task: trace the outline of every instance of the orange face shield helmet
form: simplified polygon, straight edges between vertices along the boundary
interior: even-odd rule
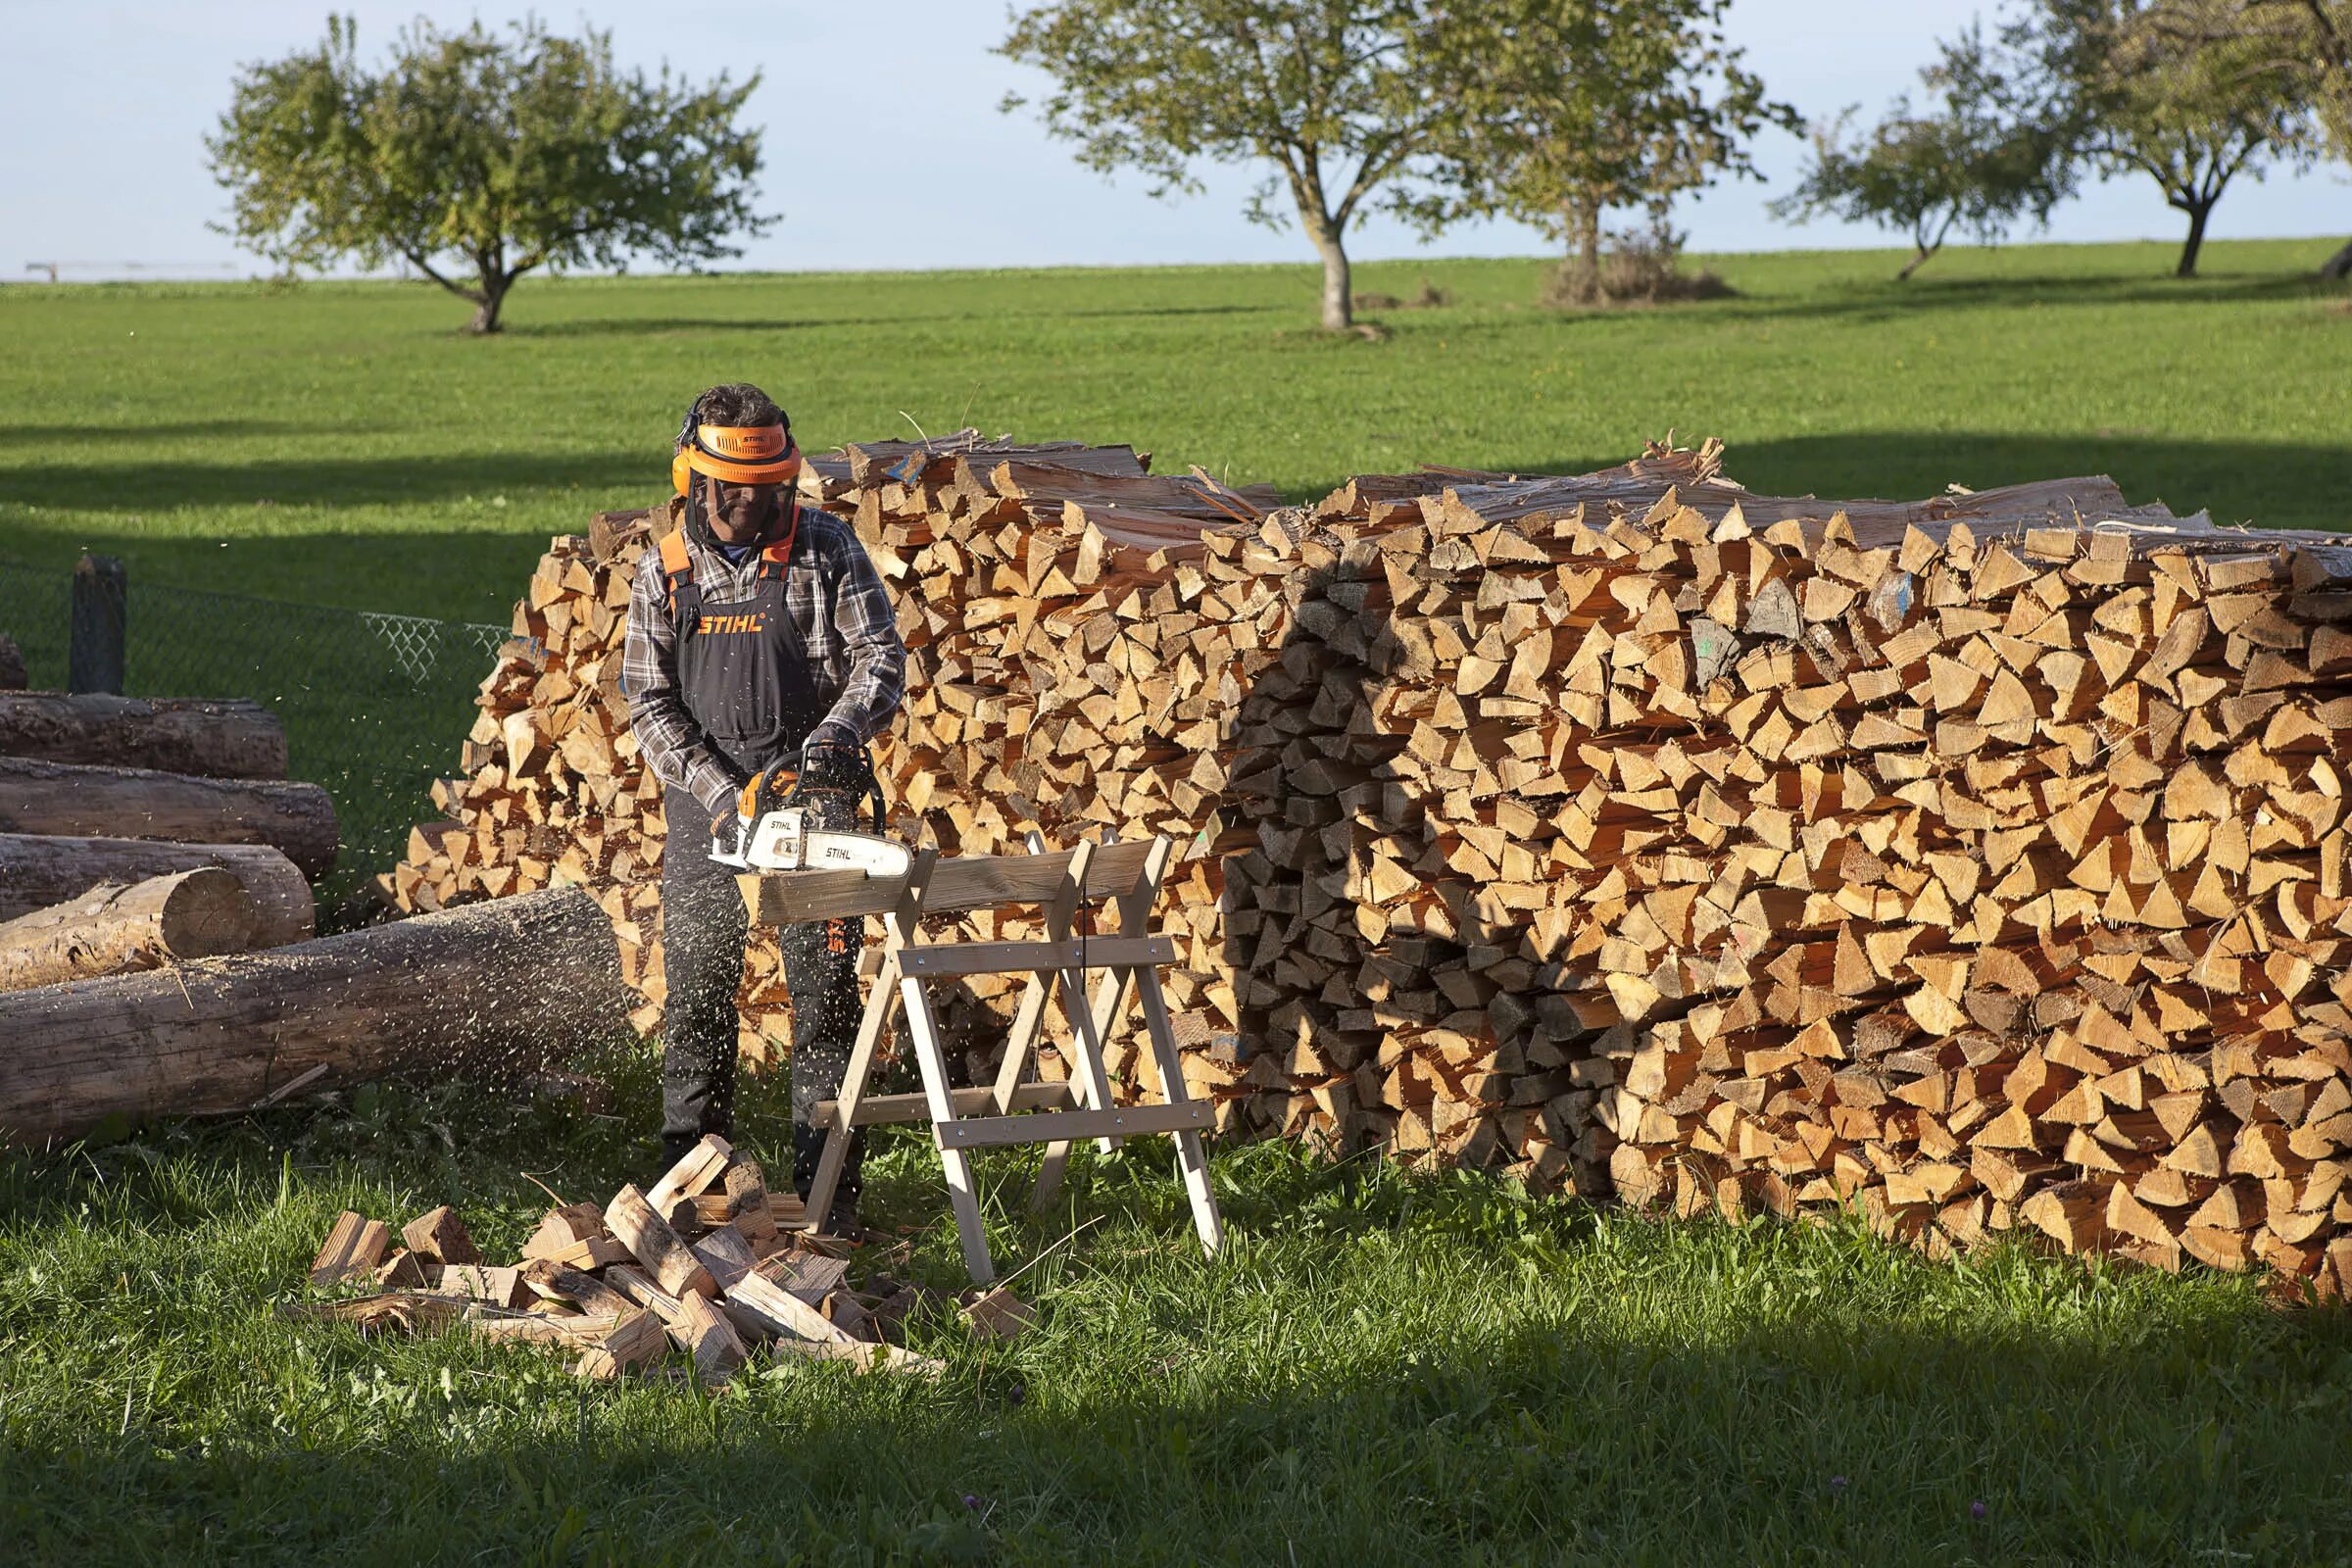
[[[785,427],[777,425],[744,427],[699,424],[682,440],[673,457],[671,475],[676,493],[685,494],[695,473],[729,484],[791,486],[797,479],[802,460]]]

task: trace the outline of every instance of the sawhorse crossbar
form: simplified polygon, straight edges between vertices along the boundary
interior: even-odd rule
[[[1201,1134],[1213,1125],[1212,1106],[1189,1096],[1156,968],[1175,959],[1174,942],[1148,929],[1173,848],[1164,837],[1048,853],[1032,833],[1026,855],[942,860],[934,850],[920,851],[903,881],[831,871],[754,874],[740,880],[754,921],[778,924],[879,912],[884,929],[873,980],[838,1098],[816,1106],[814,1124],[828,1133],[805,1210],[814,1224],[830,1211],[854,1127],[928,1120],[934,1130],[968,1269],[977,1284],[995,1278],[970,1165],[972,1150],[1040,1142],[1048,1146],[1033,1203],[1041,1206],[1058,1187],[1072,1144],[1093,1139],[1106,1152],[1127,1136],[1172,1133],[1197,1230],[1208,1252],[1220,1246],[1221,1226],[1208,1178]],[[924,981],[976,974],[1027,974],[994,1085],[953,1090]],[[1103,1052],[1127,1016],[1131,990],[1165,1092],[1164,1103],[1114,1105]],[[1046,935],[1031,941],[924,942],[919,929],[924,915],[1025,904],[1041,906]],[[877,1096],[866,1093],[882,1036],[902,1011],[924,1087],[919,1095]],[[1056,996],[1070,1026],[1071,1076],[1065,1083],[1030,1077],[1049,1006]],[[1106,901],[1117,928],[1104,936],[1078,929],[1084,906]]]

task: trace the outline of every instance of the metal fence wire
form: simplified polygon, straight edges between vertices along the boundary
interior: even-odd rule
[[[319,887],[322,923],[334,921],[333,909],[403,854],[409,826],[438,816],[426,793],[434,777],[455,773],[478,686],[510,633],[509,627],[334,608],[157,585],[133,575],[126,586],[124,692],[132,696],[245,697],[270,705],[287,729],[291,776],[325,786],[336,805],[344,844],[334,874]],[[0,561],[0,631],[18,640],[35,690],[67,686],[73,569]]]

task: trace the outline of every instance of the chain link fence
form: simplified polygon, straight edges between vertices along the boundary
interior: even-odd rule
[[[134,578],[128,581],[124,630],[124,693],[132,696],[245,697],[270,705],[287,729],[292,777],[325,786],[335,802],[344,844],[334,873],[318,887],[321,924],[339,924],[336,908],[402,855],[409,826],[438,816],[427,795],[432,779],[457,770],[459,749],[474,717],[473,699],[510,628],[167,587]],[[0,561],[0,630],[20,643],[33,689],[64,689],[68,683],[73,569]]]

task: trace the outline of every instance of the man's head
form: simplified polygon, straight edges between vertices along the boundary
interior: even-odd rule
[[[797,477],[800,458],[783,412],[761,389],[744,382],[714,386],[698,397],[682,423],[673,462],[673,482],[692,508],[723,544],[745,544],[762,538],[779,514],[782,489]]]

